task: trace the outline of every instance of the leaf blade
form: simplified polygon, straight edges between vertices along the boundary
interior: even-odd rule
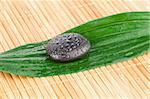
[[[38,76],[36,77],[50,76],[78,72],[82,70],[86,70],[114,63],[132,58],[142,54],[149,51],[150,39],[150,27],[149,29],[150,21],[150,12],[127,12],[129,13],[124,13],[106,17],[101,19],[97,19],[81,25],[69,30],[63,33],[67,33],[74,32],[79,33],[84,36],[91,42],[92,46],[92,47],[89,53],[81,59],[76,61],[65,63],[57,63],[51,60],[47,60],[47,55],[44,47],[47,43],[49,41],[45,41],[38,43],[25,45],[8,51],[1,54],[0,57],[0,70],[12,73],[19,75],[28,76]]]

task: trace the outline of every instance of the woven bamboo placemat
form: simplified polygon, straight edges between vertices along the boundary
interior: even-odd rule
[[[62,98],[87,99],[96,99],[100,98],[107,99],[117,98],[121,99],[135,99],[139,98],[150,99],[150,54],[146,54],[132,60],[126,61],[119,63],[94,69],[87,71],[66,75],[56,76],[52,77],[34,78],[17,76],[6,73],[0,72],[0,98],[3,99],[18,99],[25,98],[23,99],[34,98],[43,98],[47,99],[51,98],[53,99]],[[150,11],[150,0],[0,0],[0,52],[2,52],[18,46],[30,43],[46,40],[63,32],[71,28],[87,21],[121,12],[138,11]]]

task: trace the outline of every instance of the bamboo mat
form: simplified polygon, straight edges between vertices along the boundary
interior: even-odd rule
[[[150,99],[150,53],[134,59],[111,65],[82,72],[66,75],[54,76],[52,77],[34,78],[17,76],[6,73],[0,72],[0,98],[3,99],[23,99],[21,98],[27,99],[31,98],[32,99],[37,98],[41,99],[43,98],[48,99],[50,98],[55,99],[59,98],[64,99],[64,98],[71,99],[71,98],[78,99],[78,98],[83,99],[96,99],[100,98],[107,99],[107,98],[112,99],[136,99],[140,98],[145,99]],[[48,0],[50,1],[44,0],[0,0],[0,52],[8,50],[17,46],[26,44],[46,40],[82,23],[86,22],[90,20],[122,12],[135,11],[150,11],[150,0]]]

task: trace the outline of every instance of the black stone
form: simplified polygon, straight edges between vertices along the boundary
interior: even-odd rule
[[[75,33],[67,33],[65,34],[59,35],[52,39],[51,39],[47,45],[46,49],[48,54],[51,59],[59,61],[68,61],[77,59],[81,57],[87,53],[91,46],[89,41],[86,38],[79,34]]]

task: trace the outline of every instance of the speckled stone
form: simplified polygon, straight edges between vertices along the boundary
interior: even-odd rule
[[[86,38],[79,34],[75,33],[65,33],[67,34],[62,34],[57,36],[49,41],[49,42],[46,47],[47,52],[50,58],[54,60],[61,61],[68,61],[77,59],[81,57],[87,53],[91,46],[89,41]]]

